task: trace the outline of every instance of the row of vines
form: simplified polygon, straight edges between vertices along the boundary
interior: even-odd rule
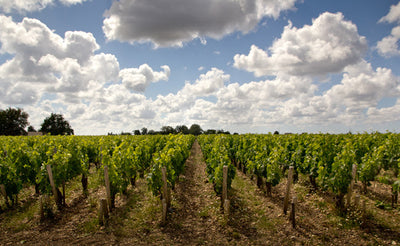
[[[81,176],[83,193],[87,193],[89,169],[95,167],[97,174],[104,178],[104,166],[108,167],[111,195],[111,206],[114,205],[115,195],[119,193],[126,193],[129,184],[133,185],[138,177],[147,179],[149,187],[155,195],[160,195],[161,179],[161,167],[166,166],[169,186],[174,186],[176,179],[183,170],[184,163],[189,154],[195,136],[187,135],[171,135],[169,136],[47,136],[25,137],[0,137],[1,142],[0,149],[0,184],[6,197],[7,205],[12,206],[18,202],[18,195],[22,188],[28,186],[34,186],[37,194],[51,194],[52,190],[49,179],[47,167],[51,167],[58,200],[57,205],[60,209],[65,203],[65,184],[72,179]],[[58,189],[62,187],[62,192]]]
[[[290,166],[294,166],[294,180],[298,179],[299,174],[308,176],[310,182],[315,189],[330,190],[335,196],[338,207],[343,207],[344,197],[347,193],[352,179],[352,168],[355,163],[357,170],[356,178],[362,183],[363,191],[367,193],[367,187],[375,180],[392,186],[394,203],[397,203],[400,186],[399,164],[400,152],[400,135],[392,133],[374,133],[370,134],[341,134],[337,135],[325,134],[313,134],[265,135],[257,134],[235,135],[218,135],[200,136],[199,140],[207,166],[207,170],[210,180],[214,185],[216,192],[220,193],[221,189],[222,175],[221,171],[223,165],[228,165],[229,169],[228,180],[229,187],[236,172],[235,166],[244,172],[256,177],[258,186],[266,185],[267,194],[271,196],[271,189],[279,183]]]

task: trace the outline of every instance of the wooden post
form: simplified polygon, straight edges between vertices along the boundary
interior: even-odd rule
[[[162,186],[163,192],[163,199],[165,199],[167,206],[167,210],[170,205],[170,202],[168,188],[167,178],[166,167],[162,167],[161,172],[162,170],[162,174],[163,188]]]
[[[62,184],[62,197],[63,195],[62,200],[63,206],[66,206],[65,197],[65,181],[63,181]]]
[[[290,219],[292,222],[292,227],[294,228],[296,227],[295,216],[295,209],[297,202],[297,198],[298,197],[294,196],[291,204],[291,208]]]
[[[40,195],[40,205],[39,209],[40,219],[42,222],[45,218],[44,211],[44,206],[43,195]]]
[[[59,205],[59,199],[57,189],[55,185],[52,172],[51,165],[47,165],[46,168],[48,173],[50,184],[52,188],[52,191],[56,204]]]
[[[295,167],[291,166],[289,168],[287,184],[285,197],[284,199],[284,203],[283,210],[284,214],[287,214],[288,204],[289,202],[290,190],[293,179],[293,174],[294,168]]]
[[[109,217],[107,205],[107,200],[103,198],[104,199],[100,199],[100,203],[99,214],[98,218],[100,226],[101,225],[107,225],[108,219]]]
[[[347,207],[350,207],[351,205],[351,201],[352,193],[355,181],[356,174],[357,170],[357,165],[355,164],[353,164],[352,169],[352,179],[348,189],[347,197],[346,201],[347,199]]]
[[[167,202],[165,198],[163,198],[162,201],[162,224],[164,225],[166,224],[167,212]]]
[[[229,166],[225,165],[223,167],[223,178],[222,195],[222,205],[225,206],[225,199],[226,201],[228,196],[227,185],[228,167]]]
[[[104,225],[103,216],[104,216],[103,212],[103,208],[102,199],[100,199],[99,202],[99,206],[98,217],[98,221],[100,226]]]
[[[227,219],[229,217],[230,209],[230,200],[228,199],[227,198],[224,202],[224,207],[223,205],[224,209],[224,214]]]
[[[109,176],[108,167],[106,164],[104,167],[104,174],[105,180],[106,192],[107,200],[109,211],[111,211],[112,210],[111,197],[110,185]]]

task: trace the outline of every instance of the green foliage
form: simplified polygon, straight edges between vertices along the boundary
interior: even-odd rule
[[[292,164],[296,171],[314,178],[322,189],[328,189],[338,197],[343,197],[347,192],[351,179],[352,165],[357,164],[358,179],[367,185],[373,179],[391,185],[394,191],[399,191],[400,181],[399,167],[400,149],[400,134],[388,133],[374,133],[370,134],[344,134],[334,135],[326,134],[274,135],[270,134],[222,135],[203,135],[197,136],[207,165],[206,171],[218,194],[222,192],[222,172],[224,164],[228,166],[228,186],[230,186],[236,172],[235,164],[247,171],[263,179],[271,185],[278,185],[285,171]],[[171,135],[101,136],[83,137],[71,136],[50,136],[20,137],[0,136],[0,184],[5,185],[8,199],[14,202],[23,185],[34,185],[43,193],[52,193],[45,165],[51,165],[56,185],[60,185],[79,175],[88,174],[91,163],[98,165],[99,175],[104,176],[100,163],[108,166],[112,193],[125,192],[130,182],[139,176],[146,176],[150,190],[156,195],[160,194],[161,182],[161,168],[166,167],[169,186],[173,187],[178,177],[184,171],[184,164],[189,155],[194,135]]]
[[[230,144],[230,140],[231,136],[227,135],[202,135],[197,138],[202,149],[204,158],[207,165],[206,170],[207,171],[209,180],[214,184],[215,191],[219,194],[223,193],[222,192],[223,174],[223,166],[228,166],[228,177],[227,184],[229,189],[231,186],[232,181],[236,173],[236,169],[232,164],[229,156]]]
[[[329,178],[327,184],[331,191],[337,195],[342,196],[346,194],[352,179],[352,166],[355,162],[355,152],[351,142],[349,140],[343,147],[341,152],[335,157],[332,166],[332,170],[330,174],[329,173]]]
[[[52,113],[49,117],[45,118],[43,124],[42,122],[40,131],[46,134],[57,135],[72,135],[75,133],[74,132],[70,125],[68,121],[67,122],[61,114],[56,114]]]
[[[0,135],[9,135],[11,136],[26,135],[25,127],[29,124],[28,119],[29,115],[21,109],[17,108],[18,109],[9,108],[5,110],[0,110]]]
[[[159,195],[162,185],[162,175],[161,171],[162,167],[166,167],[167,181],[169,186],[174,187],[176,181],[178,177],[183,171],[185,162],[188,157],[190,153],[190,150],[194,140],[194,135],[180,135],[169,135],[166,142],[165,146],[160,150],[153,155],[151,169],[149,173],[147,178],[149,186],[154,195]]]

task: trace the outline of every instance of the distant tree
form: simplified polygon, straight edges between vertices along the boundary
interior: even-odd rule
[[[149,130],[147,134],[150,135],[154,135],[157,133],[153,130]]]
[[[134,130],[134,135],[141,135],[141,134],[140,130]]]
[[[204,132],[206,134],[215,134],[218,132],[214,129],[209,129]]]
[[[129,132],[121,132],[120,135],[133,135]]]
[[[276,130],[274,133],[274,135],[279,135],[279,131]]]
[[[74,131],[71,127],[68,121],[67,122],[61,114],[56,114],[52,113],[49,117],[45,118],[44,122],[41,125],[41,129],[39,130],[45,134],[49,133],[52,135],[73,135]]]
[[[141,135],[147,135],[148,133],[148,129],[144,127],[141,129]]]
[[[176,133],[174,128],[170,126],[163,126],[161,129],[161,134],[166,135],[170,134],[174,134]]]
[[[175,127],[175,129],[176,133],[189,134],[189,128],[185,125],[179,125]]]
[[[29,128],[28,129],[27,128],[28,132],[37,132],[35,128],[31,125],[27,127]]]
[[[189,133],[193,135],[197,135],[195,136],[202,134],[203,132],[202,127],[201,129],[200,125],[196,124],[192,124],[189,130]]]
[[[29,115],[21,109],[19,108],[15,109],[10,107],[8,109],[4,110],[0,110],[0,135],[14,135],[12,136],[21,135],[26,135],[25,127],[29,124],[28,119]]]

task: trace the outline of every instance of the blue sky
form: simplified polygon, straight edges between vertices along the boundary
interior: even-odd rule
[[[205,129],[222,129],[240,133],[255,132],[329,132],[400,131],[400,51],[398,46],[400,37],[400,5],[398,1],[384,0],[325,1],[311,0],[151,0],[34,0],[18,1],[0,0],[0,108],[20,107],[30,114],[29,122],[38,130],[43,119],[52,113],[61,113],[71,124],[77,134],[104,134],[111,132],[132,131],[144,127],[157,130],[164,126],[200,124]]]

